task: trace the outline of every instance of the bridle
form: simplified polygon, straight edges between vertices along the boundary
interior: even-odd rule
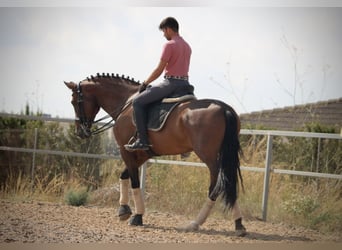
[[[80,81],[77,85],[76,94],[77,92],[77,98],[78,116],[76,116],[75,121],[79,121],[80,127],[82,131],[86,137],[90,137],[91,135],[95,135],[105,131],[106,130],[114,126],[115,125],[115,121],[120,115],[132,102],[133,101],[129,101],[122,106],[116,109],[112,112],[110,113],[112,114],[117,111],[120,110],[119,114],[117,115],[115,119],[110,116],[112,115],[106,115],[98,120],[92,121],[92,119],[88,119],[85,114],[84,105],[84,97],[82,91],[81,83]],[[111,121],[107,122],[98,128],[91,130],[91,126],[94,124],[98,123],[110,117],[111,117]]]

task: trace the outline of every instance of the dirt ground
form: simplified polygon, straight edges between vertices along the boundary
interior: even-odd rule
[[[147,211],[144,217],[144,227],[130,227],[127,222],[119,222],[116,207],[76,207],[60,204],[41,202],[16,202],[5,200],[0,200],[0,243],[12,242],[23,243],[82,243],[95,242],[108,243],[112,242],[121,243],[177,243],[181,242],[192,243],[236,243],[241,242],[245,243],[260,242],[335,242],[342,243],[342,235],[323,235],[318,232],[298,227],[299,228],[290,227],[283,224],[277,224],[258,221],[243,221],[249,233],[244,237],[235,236],[233,221],[226,221],[210,217],[198,232],[187,233],[177,230],[179,226],[185,225],[190,219],[183,216],[166,213]]]

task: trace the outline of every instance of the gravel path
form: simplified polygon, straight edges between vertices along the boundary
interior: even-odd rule
[[[103,243],[116,242],[128,243],[132,242],[161,243],[172,243],[183,242],[192,243],[196,242],[203,243],[213,242],[217,243],[240,242],[312,242],[342,242],[342,235],[327,236],[311,230],[300,228],[295,228],[280,224],[267,223],[259,221],[244,221],[249,233],[244,237],[235,236],[233,222],[220,220],[216,218],[209,218],[198,232],[190,233],[182,232],[176,229],[189,221],[186,217],[172,214],[155,212],[147,212],[144,218],[145,225],[141,227],[133,227],[124,222],[118,220],[116,207],[75,207],[59,204],[43,202],[14,202],[6,200],[0,200],[0,243],[10,242],[53,243],[99,242]]]

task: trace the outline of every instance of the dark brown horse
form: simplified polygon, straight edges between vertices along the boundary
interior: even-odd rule
[[[162,130],[157,132],[153,131],[148,132],[153,152],[157,155],[170,155],[181,154],[194,151],[203,162],[208,166],[210,174],[210,182],[208,198],[196,219],[183,228],[188,231],[198,230],[199,226],[204,223],[218,197],[222,196],[225,206],[232,209],[232,214],[235,221],[235,228],[239,234],[244,234],[245,229],[241,222],[241,214],[237,203],[238,179],[241,178],[239,164],[239,155],[240,147],[238,138],[240,127],[239,117],[231,106],[217,100],[192,100],[181,103],[172,111]],[[140,189],[139,176],[139,167],[152,156],[144,151],[127,152],[123,146],[135,135],[136,129],[132,120],[132,109],[131,102],[132,96],[138,92],[140,84],[131,79],[116,75],[97,74],[97,76],[85,79],[77,84],[72,82],[64,82],[72,91],[72,103],[76,116],[76,133],[83,138],[88,137],[92,134],[91,127],[100,108],[106,111],[115,121],[114,133],[123,160],[126,166],[120,177],[120,200],[119,215],[121,220],[127,220],[132,213],[128,203],[129,180],[131,181],[131,185],[135,207],[135,212],[130,221],[130,225],[142,225],[142,216],[144,212],[144,203]]]

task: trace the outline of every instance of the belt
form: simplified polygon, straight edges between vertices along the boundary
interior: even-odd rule
[[[164,77],[165,79],[169,79],[184,80],[186,81],[190,78],[187,76],[173,76],[165,75]]]

